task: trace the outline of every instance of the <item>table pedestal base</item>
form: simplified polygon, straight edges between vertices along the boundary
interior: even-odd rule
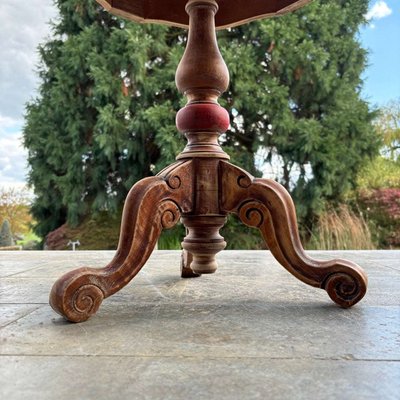
[[[73,322],[85,321],[97,311],[103,299],[117,292],[129,282],[141,269],[151,254],[162,231],[175,225],[181,216],[183,222],[189,221],[188,233],[183,242],[184,252],[182,257],[181,276],[186,278],[199,276],[203,273],[213,273],[216,269],[215,254],[226,246],[219,232],[228,213],[236,213],[244,224],[259,229],[273,255],[286,269],[303,282],[326,290],[333,301],[343,307],[350,307],[359,301],[366,292],[366,275],[356,264],[345,260],[317,261],[307,256],[302,248],[298,233],[294,205],[285,188],[273,180],[254,178],[241,169],[221,159],[216,164],[218,180],[218,191],[214,194],[219,200],[219,215],[193,215],[194,207],[196,166],[192,159],[178,162],[154,177],[143,179],[132,188],[125,202],[119,247],[114,258],[104,269],[93,269],[84,267],[68,273],[59,279],[53,287],[50,297],[50,303],[57,312]]]

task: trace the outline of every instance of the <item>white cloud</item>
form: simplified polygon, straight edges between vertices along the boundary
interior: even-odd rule
[[[385,1],[377,1],[367,13],[365,16],[367,20],[376,19],[381,19],[386,17],[392,14],[392,10],[389,7]]]
[[[27,163],[27,153],[22,144],[22,136],[21,132],[23,124],[22,118],[25,103],[34,96],[38,81],[35,70],[39,61],[37,51],[38,44],[44,41],[51,29],[48,22],[57,16],[57,11],[52,0],[2,0],[0,4],[0,37],[3,38],[0,48],[0,187],[21,187],[26,185]]]
[[[27,154],[22,144],[21,124],[18,121],[14,121],[9,118],[0,116],[0,187],[21,187],[26,185],[27,163]]]
[[[24,109],[24,104],[33,96],[37,81],[35,70],[38,63],[37,46],[50,33],[50,27],[47,23],[52,18],[56,17],[57,11],[51,0],[2,0],[0,4],[0,35],[3,39],[0,48],[0,114],[4,118],[21,119]]]
[[[4,116],[0,114],[0,133],[4,130],[8,128],[11,128],[18,127],[22,124],[22,120],[16,119],[8,116]]]

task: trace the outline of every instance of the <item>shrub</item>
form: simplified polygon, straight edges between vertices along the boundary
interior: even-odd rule
[[[320,215],[319,219],[315,227],[311,233],[311,237],[307,246],[308,249],[324,250],[339,250],[374,249],[375,247],[369,227],[362,214],[358,215],[351,211],[347,205],[343,204],[337,210],[333,209],[328,209]]]
[[[357,180],[357,185],[360,190],[366,190],[386,188],[400,188],[400,163],[392,161],[392,160],[379,156],[365,166],[360,173]]]
[[[359,192],[358,197],[358,202],[361,208],[373,227],[374,238],[377,241],[380,248],[400,248],[400,188],[383,188],[385,189],[369,190],[371,191],[364,190]]]
[[[26,242],[22,245],[22,249],[25,250],[42,250],[41,246],[42,247],[40,242],[39,241],[31,240]]]
[[[176,226],[171,229],[164,230],[159,238],[157,248],[160,250],[181,250],[181,243],[185,235],[185,230],[184,226],[179,222]]]
[[[0,247],[6,247],[13,246],[13,240],[9,221],[8,220],[4,220],[0,231]]]
[[[78,239],[81,243],[80,250],[114,250],[117,248],[120,226],[120,214],[116,215],[110,214],[106,212],[102,212],[94,216],[87,217],[81,224],[76,227],[72,227],[67,224],[63,224],[55,230],[49,233],[45,239],[44,248],[50,250],[68,250],[68,241],[73,241]]]

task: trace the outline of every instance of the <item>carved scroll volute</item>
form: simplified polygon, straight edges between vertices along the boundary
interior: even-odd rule
[[[176,158],[180,159],[196,157],[213,157],[229,159],[228,155],[220,148],[217,137],[228,129],[230,121],[228,112],[218,104],[218,97],[227,89],[229,82],[229,75],[227,67],[218,49],[215,30],[215,17],[218,7],[216,0],[190,0],[185,8],[189,15],[189,33],[187,46],[176,73],[176,84],[180,92],[187,96],[188,104],[177,113],[176,122],[178,130],[184,134],[188,140],[188,144],[182,153]]]

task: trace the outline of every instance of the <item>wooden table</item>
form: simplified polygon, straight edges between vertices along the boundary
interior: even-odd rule
[[[245,23],[251,20],[287,12],[306,3],[308,1],[273,0],[100,0],[101,4],[116,14],[144,22],[159,22],[189,28],[186,50],[176,72],[177,89],[189,99],[187,105],[178,112],[176,119],[177,128],[188,140],[187,146],[177,157],[177,162],[161,171],[157,176],[146,178],[135,184],[129,193],[125,204],[118,250],[113,260],[101,270],[84,267],[68,273],[56,282],[50,294],[50,302],[54,310],[74,322],[84,321],[97,311],[103,299],[119,291],[138,273],[151,254],[162,230],[172,227],[181,219],[188,232],[183,241],[182,277],[194,277],[215,272],[218,266],[214,256],[226,247],[226,243],[219,233],[229,213],[236,213],[244,224],[258,228],[275,258],[298,279],[312,286],[325,289],[334,302],[343,307],[349,307],[357,303],[366,294],[367,276],[356,263],[344,260],[318,261],[306,255],[299,239],[294,203],[285,188],[271,179],[257,179],[228,161],[229,157],[219,145],[217,138],[229,128],[229,113],[218,104],[218,99],[229,85],[229,73],[217,45],[215,30]]]

